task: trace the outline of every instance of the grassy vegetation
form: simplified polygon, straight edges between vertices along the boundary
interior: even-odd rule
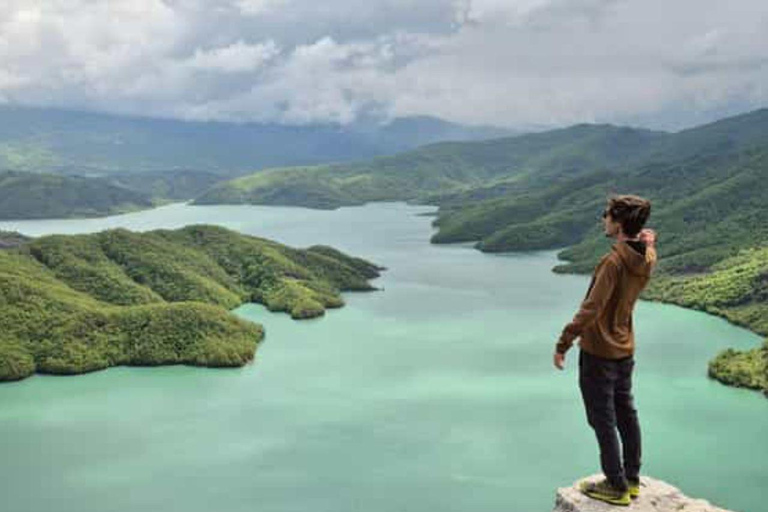
[[[260,302],[273,311],[286,311],[296,318],[307,318],[324,314],[325,308],[342,306],[341,290],[373,290],[368,280],[378,275],[381,267],[321,245],[299,251],[268,240],[242,235],[219,227],[201,225],[175,230],[160,230],[137,234],[120,228],[89,235],[42,237],[0,252],[0,380],[18,380],[34,373],[76,374],[118,365],[184,364],[221,367],[240,366],[253,359],[257,345],[263,336],[263,327],[240,319],[227,311],[246,301]]]

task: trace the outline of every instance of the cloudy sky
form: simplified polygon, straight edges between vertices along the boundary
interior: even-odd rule
[[[133,0],[0,0],[0,103],[42,105],[152,116],[304,124],[428,114],[461,123],[517,127],[565,125],[580,122],[610,122],[664,128],[676,128],[768,105],[768,2],[764,0]]]

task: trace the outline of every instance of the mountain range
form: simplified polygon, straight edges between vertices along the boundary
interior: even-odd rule
[[[204,122],[146,117],[131,117],[100,113],[7,105],[0,107],[0,169],[24,171],[66,173],[81,175],[103,175],[116,172],[191,170],[223,173],[230,176],[267,167],[345,161],[398,152],[439,140],[473,140],[509,134],[511,130],[489,127],[473,127],[460,125],[429,117],[396,118],[385,122],[380,120],[361,121],[350,125],[328,124],[297,126],[263,123]]]

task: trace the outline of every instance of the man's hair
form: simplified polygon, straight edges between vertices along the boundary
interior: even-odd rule
[[[615,195],[609,197],[606,211],[613,219],[621,224],[624,234],[630,237],[635,237],[643,228],[650,215],[651,209],[651,201],[635,195]]]

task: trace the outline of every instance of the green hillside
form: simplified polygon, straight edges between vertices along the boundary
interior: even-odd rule
[[[763,108],[739,115],[733,116],[700,126],[695,127],[675,133],[673,137],[668,138],[646,159],[650,161],[659,161],[682,160],[690,158],[737,152],[753,147],[768,144],[768,108]]]
[[[299,319],[322,315],[326,308],[342,307],[341,290],[374,290],[367,280],[378,276],[381,267],[321,245],[298,250],[264,239],[243,235],[218,227],[202,225],[140,233],[119,229],[77,236],[52,235],[39,238],[0,252],[0,327],[4,334],[0,341],[0,380],[17,380],[35,373],[76,374],[118,365],[186,364],[204,366],[241,366],[251,360],[264,333],[261,327],[233,316],[227,311],[246,301],[260,302],[273,311],[284,311]]]
[[[119,186],[140,192],[158,201],[167,200],[189,200],[198,196],[221,181],[231,178],[231,176],[211,172],[192,170],[172,170],[159,171],[127,172],[112,173],[105,177],[111,182]]]
[[[267,170],[217,185],[196,200],[197,204],[239,203],[304,206],[318,208],[332,208],[374,201],[404,200],[437,202],[431,196],[469,190],[496,181],[526,181],[543,184],[584,174],[594,169],[627,165],[660,145],[666,137],[664,133],[602,125],[579,125],[567,129],[485,141],[437,143],[395,156],[382,157],[356,163]]]
[[[746,249],[713,265],[708,273],[675,275],[661,274],[654,278],[647,294],[647,298],[674,303],[701,310],[724,317],[736,324],[747,327],[760,334],[768,336],[768,244],[760,248]]]
[[[680,239],[677,235],[715,222],[723,228],[727,223],[723,218],[753,213],[764,196],[765,156],[768,151],[768,110],[764,109],[666,136],[650,145],[647,152],[625,166],[601,165],[579,177],[558,173],[546,180],[525,179],[486,185],[477,189],[432,199],[442,207],[436,225],[440,228],[433,241],[446,242],[477,240],[480,250],[491,251],[549,249],[572,244],[586,236],[591,249],[582,245],[562,255],[576,263],[571,270],[585,271],[596,261],[599,223],[591,222],[600,211],[607,195],[613,192],[631,192],[650,197],[654,203],[653,223],[667,229],[660,234],[688,246],[690,241]],[[720,229],[719,238],[709,237],[701,241],[710,253],[689,261],[680,255],[690,250],[673,247],[666,255],[679,257],[664,263],[680,270],[706,269],[707,265],[733,253],[733,244],[739,248],[750,245],[755,239],[742,226],[734,231]],[[712,245],[721,245],[725,239],[727,249],[713,255]]]
[[[0,216],[1,220],[102,216],[151,207],[155,205],[148,195],[121,187],[102,179],[7,171],[0,173]]]
[[[762,206],[768,197],[768,188],[763,185],[768,175],[768,145],[765,149],[744,151],[738,154],[692,159],[677,163],[647,165],[629,172],[598,172],[545,188],[507,194],[503,197],[446,209],[435,222],[440,231],[432,238],[435,243],[476,240],[480,249],[488,252],[549,249],[575,244],[560,255],[571,263],[557,267],[561,271],[589,272],[607,247],[599,218],[608,194],[632,192],[650,198],[653,203],[652,224],[659,232],[659,242],[665,253],[659,268],[672,273],[706,272],[711,265],[746,248],[768,242],[768,226],[760,221]]]

